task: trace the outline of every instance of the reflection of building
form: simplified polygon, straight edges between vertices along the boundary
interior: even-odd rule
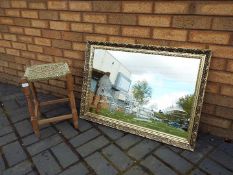
[[[129,90],[131,82],[130,78],[131,76],[131,72],[107,51],[105,50],[96,49],[93,61],[93,74],[92,78],[91,87],[92,92],[96,91],[97,84],[99,79],[102,77],[105,72],[110,72],[110,80],[113,85],[113,88],[111,93],[114,98],[125,102],[127,94]]]

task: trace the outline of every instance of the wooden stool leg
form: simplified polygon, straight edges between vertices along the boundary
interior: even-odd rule
[[[41,115],[40,108],[40,107],[39,103],[36,89],[34,83],[29,83],[31,89],[34,105],[35,103],[35,117],[36,115],[38,119]]]
[[[37,136],[39,137],[40,135],[39,127],[38,122],[37,115],[36,117],[35,110],[35,106],[34,106],[32,101],[30,97],[30,89],[28,81],[24,78],[20,80],[22,81],[21,82],[24,95],[25,94],[28,105],[29,113],[30,113],[31,121],[34,132],[36,135]]]
[[[77,129],[78,127],[78,116],[77,112],[76,107],[75,99],[73,91],[73,79],[72,74],[68,74],[67,77],[67,87],[68,95],[71,107],[73,120],[74,127]]]

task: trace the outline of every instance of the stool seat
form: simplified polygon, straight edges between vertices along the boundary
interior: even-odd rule
[[[44,80],[54,79],[64,77],[69,73],[70,73],[69,67],[67,63],[49,63],[51,64],[46,64],[36,65],[29,67],[27,67],[25,72],[24,77],[26,77],[29,82],[39,81]]]

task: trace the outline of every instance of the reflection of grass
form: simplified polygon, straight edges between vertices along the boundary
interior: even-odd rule
[[[187,132],[181,129],[170,126],[167,124],[162,122],[151,120],[151,122],[144,121],[138,120],[137,121],[136,116],[128,114],[126,114],[123,112],[118,111],[110,112],[109,110],[105,109],[101,109],[99,114],[104,116],[112,118],[123,121],[128,123],[133,124],[147,128],[163,132],[177,136],[185,138],[187,138],[188,134]],[[94,112],[94,111],[95,110],[91,111]]]

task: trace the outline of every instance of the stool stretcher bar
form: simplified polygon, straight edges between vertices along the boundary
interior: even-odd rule
[[[40,106],[47,106],[48,105],[60,103],[67,102],[69,101],[69,98],[64,98],[62,99],[53,100],[42,102],[40,102]]]
[[[66,115],[58,116],[51,118],[45,119],[41,119],[38,121],[39,125],[42,125],[52,123],[61,121],[65,120],[70,119],[72,118],[72,114],[68,114]]]

